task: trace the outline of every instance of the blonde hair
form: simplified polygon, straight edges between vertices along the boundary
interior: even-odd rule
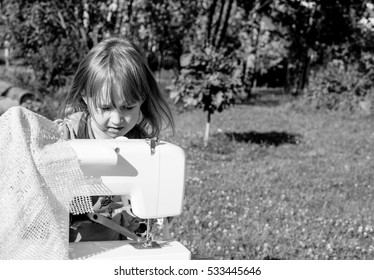
[[[160,90],[158,85],[148,65],[146,58],[139,48],[132,42],[128,39],[117,37],[113,37],[105,40],[93,47],[80,63],[73,79],[72,85],[60,109],[60,115],[63,118],[80,111],[90,113],[90,110],[84,101],[83,97],[91,97],[94,104],[97,108],[101,94],[107,94],[112,103],[112,106],[118,109],[123,103],[131,105],[137,102],[143,102],[140,109],[143,117],[142,121],[137,125],[145,131],[148,137],[158,137],[165,123],[166,127],[171,127],[174,133],[174,120],[170,109]],[[119,95],[121,100],[117,100]]]

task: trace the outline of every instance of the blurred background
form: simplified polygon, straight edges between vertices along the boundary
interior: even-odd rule
[[[109,36],[119,34],[133,38],[144,50],[151,68],[175,113],[177,124],[176,137],[166,131],[164,138],[180,145],[186,150],[188,162],[185,212],[175,221],[173,236],[187,246],[194,254],[221,259],[271,258],[294,259],[370,259],[374,257],[372,203],[372,120],[374,89],[374,6],[371,1],[357,0],[188,0],[65,0],[1,0],[0,8],[0,114],[11,106],[22,105],[52,120],[58,117],[56,113],[62,98],[68,90],[74,73],[81,59],[97,43]]]
[[[344,106],[352,110],[368,110],[371,104],[373,74],[372,70],[373,60],[373,4],[368,1],[354,1],[242,0],[201,0],[181,1],[121,0],[93,1],[87,0],[49,1],[3,0],[0,5],[0,39],[2,50],[0,58],[2,80],[34,92],[42,103],[51,102],[48,106],[58,106],[57,102],[66,91],[79,62],[91,47],[106,37],[119,34],[131,37],[143,47],[152,69],[171,94],[172,98],[189,106],[202,106],[208,111],[220,111],[233,102],[248,102],[257,94],[259,88],[271,88],[273,92],[297,96],[303,96],[315,106],[333,109]],[[54,110],[39,108],[42,113],[54,118]],[[161,76],[167,70],[166,78]]]

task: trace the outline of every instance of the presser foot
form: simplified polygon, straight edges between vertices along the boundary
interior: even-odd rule
[[[151,224],[151,223],[150,219],[147,219],[146,223],[145,240],[130,243],[134,248],[139,249],[150,249],[161,248],[161,246],[155,241],[153,241],[153,235],[151,232],[152,226],[153,228],[154,223]]]

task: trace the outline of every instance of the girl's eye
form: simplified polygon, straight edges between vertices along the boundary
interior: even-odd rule
[[[123,109],[127,110],[131,110],[136,107],[134,106],[123,106]]]
[[[112,108],[108,107],[106,107],[104,106],[99,108],[103,111],[108,111]]]

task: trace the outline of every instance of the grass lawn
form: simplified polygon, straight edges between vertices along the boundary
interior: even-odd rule
[[[222,259],[374,259],[374,206],[373,202],[374,182],[373,148],[374,144],[374,117],[347,116],[331,113],[299,111],[286,104],[271,107],[251,105],[237,105],[226,111],[212,116],[210,145],[206,148],[201,147],[205,123],[205,115],[199,111],[176,114],[177,131],[176,136],[165,135],[166,140],[179,144],[185,149],[187,157],[187,179],[184,211],[181,216],[174,219],[172,236],[190,249],[193,254]]]

